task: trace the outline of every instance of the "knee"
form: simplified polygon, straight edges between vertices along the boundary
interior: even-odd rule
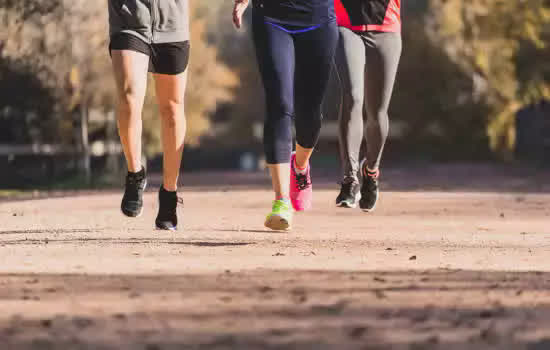
[[[343,101],[349,110],[351,110],[355,108],[363,108],[364,96],[364,92],[360,89],[353,89],[343,93]]]
[[[142,104],[141,99],[132,91],[128,90],[123,93],[119,98],[119,112],[120,116],[128,118],[135,116],[139,116],[141,114]]]
[[[267,101],[268,115],[268,119],[283,119],[288,117],[292,117],[294,113],[294,108],[291,97],[286,98],[282,98],[275,101]]]
[[[166,123],[168,127],[175,128],[179,121],[184,118],[184,105],[183,101],[172,100],[167,102],[159,104],[159,110],[162,120]]]
[[[301,147],[308,148],[314,148],[314,147],[318,140],[321,128],[321,121],[322,115],[319,111],[319,113],[315,113],[312,117],[308,119],[304,118],[296,118],[296,140]]]
[[[297,129],[299,125],[302,126],[309,127],[307,126],[315,127],[321,123],[323,116],[323,110],[322,102],[314,101],[302,101],[296,104],[295,113],[296,115],[295,122]]]
[[[377,125],[384,125],[388,124],[388,119],[389,119],[387,111],[382,109],[376,109],[372,110],[368,108],[367,109],[367,122],[368,124]]]

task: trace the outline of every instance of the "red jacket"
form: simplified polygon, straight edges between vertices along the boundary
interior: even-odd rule
[[[338,25],[349,28],[355,31],[372,31],[401,32],[401,0],[334,0]]]

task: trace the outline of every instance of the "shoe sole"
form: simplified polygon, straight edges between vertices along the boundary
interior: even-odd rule
[[[121,210],[122,214],[126,217],[133,218],[138,218],[142,215],[144,210],[144,206],[143,205],[139,213],[135,216],[128,215]],[[146,188],[148,183],[147,184],[147,180],[145,180],[145,182],[143,190],[144,192]]]
[[[280,216],[274,215],[273,215],[266,220],[264,224],[267,228],[277,231],[286,231],[290,229],[290,223],[285,219]]]
[[[336,204],[337,207],[342,208],[350,208],[350,209],[358,207],[356,203],[350,204],[349,202],[343,201],[341,202]]]
[[[356,208],[361,198],[361,194],[359,191],[356,195],[356,197],[353,203],[350,203],[346,201],[337,202],[336,205],[337,207],[344,208]]]
[[[155,230],[160,231],[176,231],[178,230],[177,227],[173,228],[161,228],[155,225]]]

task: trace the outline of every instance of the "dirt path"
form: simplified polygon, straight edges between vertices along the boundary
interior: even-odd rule
[[[135,220],[124,219],[118,211],[120,195],[111,193],[43,200],[0,203],[0,331],[1,349],[142,349],[147,350],[196,349],[550,349],[550,194],[493,193],[385,192],[377,212],[368,216],[358,211],[333,208],[334,190],[316,190],[314,211],[297,215],[292,233],[267,232],[261,224],[271,198],[269,192],[256,189],[252,191],[211,189],[185,191],[185,229],[175,234],[152,231],[155,207],[154,193],[147,193],[145,215]]]

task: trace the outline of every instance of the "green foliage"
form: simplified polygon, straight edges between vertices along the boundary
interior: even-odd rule
[[[514,113],[521,105],[534,102],[539,99],[550,97],[550,83],[548,59],[549,55],[548,37],[550,28],[550,4],[545,0],[510,1],[506,0],[431,0],[429,17],[434,19],[432,29],[432,37],[436,43],[442,46],[453,61],[458,64],[464,73],[471,76],[475,83],[473,92],[489,108],[487,128],[491,148],[502,154],[508,154],[515,142],[514,126]]]
[[[232,90],[238,83],[238,77],[220,58],[220,48],[208,41],[208,20],[212,18],[212,12],[215,6],[192,2],[194,13],[191,29],[191,40],[192,46],[189,73],[189,82],[186,97],[186,114],[188,122],[187,139],[189,143],[197,143],[200,136],[207,134],[210,128],[210,121],[208,117],[215,111],[219,104],[233,100],[234,96]],[[214,29],[219,30],[219,25],[215,25]]]
[[[404,47],[390,112],[392,121],[398,121],[404,126],[401,142],[408,152],[430,158],[450,159],[483,158],[488,156],[487,138],[484,126],[487,121],[487,108],[472,92],[474,88],[472,79],[452,61],[440,47],[427,37],[422,17],[408,19],[403,32]]]
[[[0,119],[3,123],[1,137],[11,142],[48,142],[62,138],[66,131],[64,118],[60,115],[61,105],[57,102],[64,100],[63,88],[66,84],[57,72],[66,71],[62,65],[57,65],[52,61],[54,57],[65,59],[71,50],[65,43],[54,39],[60,30],[63,14],[61,1],[41,2],[26,0],[24,1],[8,1],[0,9],[0,24],[3,29],[0,33],[0,89],[2,93],[0,99]],[[45,33],[53,37],[49,39],[45,37]],[[55,87],[60,85],[61,89]]]
[[[5,0],[0,3],[0,23],[3,29],[0,36],[0,142],[25,143],[34,142],[75,143],[75,117],[82,108],[92,108],[106,113],[114,109],[116,101],[116,92],[108,50],[107,19],[106,1],[68,0]],[[209,117],[219,103],[230,100],[231,90],[238,78],[224,65],[219,62],[217,49],[207,41],[205,24],[208,6],[202,6],[203,11],[197,11],[197,16],[192,22],[192,44],[188,91],[186,95],[187,141],[196,144],[201,136],[209,130]],[[160,152],[160,128],[154,92],[154,83],[151,78],[144,110],[144,150],[149,156]],[[93,125],[92,129],[102,128],[102,125]]]
[[[214,117],[220,126],[216,139],[212,143],[215,147],[222,143],[227,146],[248,146],[252,143],[257,142],[257,139],[252,138],[254,122],[263,121],[265,112],[263,88],[257,65],[255,52],[251,38],[250,25],[251,13],[250,8],[245,14],[245,26],[240,30],[234,29],[232,21],[233,2],[213,2],[201,6],[206,25],[210,29],[207,34],[208,41],[214,46],[218,48],[218,58],[235,74],[236,78],[231,90],[231,99],[217,106]]]
[[[391,109],[391,118],[403,125],[403,144],[408,150],[450,158],[486,157],[491,149],[502,155],[508,154],[514,143],[514,113],[522,106],[550,96],[550,5],[547,0],[417,0],[404,2],[404,50]],[[106,111],[113,110],[116,95],[107,48],[107,13],[104,1],[20,0],[2,0],[0,7],[0,87],[0,141],[5,142],[61,142],[67,144],[74,142],[74,113],[84,106]],[[193,11],[191,57],[186,104],[189,143],[198,143],[202,137],[215,135],[216,143],[228,146],[251,143],[253,122],[263,120],[264,109],[262,88],[248,25],[241,31],[232,30],[230,1],[192,1]],[[160,130],[154,93],[154,83],[151,79],[144,114],[144,150],[150,155],[160,152]],[[337,92],[332,89],[329,93],[327,119],[336,119]]]

